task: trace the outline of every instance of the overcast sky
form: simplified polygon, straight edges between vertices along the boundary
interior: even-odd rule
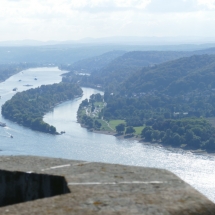
[[[17,40],[30,39],[46,41],[49,40],[74,40],[89,37],[97,38],[101,37],[118,36],[132,36],[149,37],[153,36],[160,37],[176,37],[187,36],[191,37],[195,36],[202,37],[215,37],[215,0],[0,0],[0,41],[11,40]]]

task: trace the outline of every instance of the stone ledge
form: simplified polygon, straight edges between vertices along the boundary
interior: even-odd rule
[[[24,156],[2,156],[0,159],[0,170],[28,172],[28,175],[32,173],[65,176],[70,193],[62,195],[30,201],[3,207],[0,207],[0,214],[55,214],[63,215],[70,214],[144,214],[149,215],[156,214],[193,215],[198,214],[215,215],[215,205],[208,199],[178,177],[172,173],[168,171],[160,169],[149,168],[110,164],[99,163],[40,157]]]

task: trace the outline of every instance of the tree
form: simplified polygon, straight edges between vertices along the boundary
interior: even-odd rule
[[[149,126],[147,126],[142,130],[141,135],[143,137],[145,137],[145,135],[148,130],[152,130],[153,129]]]
[[[56,128],[54,126],[50,126],[50,133],[55,134],[56,132]]]
[[[160,139],[160,132],[158,130],[154,130],[152,135],[153,139],[157,140],[156,141]]]
[[[125,124],[121,123],[120,124],[116,126],[116,130],[118,134],[120,134],[124,133],[125,129]]]
[[[188,129],[190,130],[187,130],[185,134],[185,138],[186,142],[190,142],[193,138],[194,134],[192,130]]]
[[[125,133],[128,134],[132,134],[136,131],[135,130],[132,126],[128,126],[130,127],[127,127]]]
[[[95,120],[94,125],[95,125],[95,129],[100,129],[102,125],[98,120]]]
[[[91,111],[92,113],[95,109],[94,103],[92,103]]]
[[[176,146],[180,146],[182,142],[182,139],[180,135],[176,133],[174,133],[172,138],[172,142],[171,145]]]
[[[153,130],[152,132],[152,130],[148,130],[146,131],[144,137],[145,135],[145,140],[148,141],[152,141]]]
[[[205,144],[205,147],[204,147],[207,151],[208,152],[214,152],[215,150],[215,139],[214,138],[210,138]]]
[[[165,136],[165,132],[163,131],[160,132],[160,137],[159,138],[161,139]]]
[[[86,99],[82,101],[80,105],[81,106],[83,106],[84,107],[89,105],[88,99]]]
[[[201,144],[201,140],[200,137],[199,137],[195,135],[194,135],[192,139],[189,143],[188,145],[193,149],[199,149]]]

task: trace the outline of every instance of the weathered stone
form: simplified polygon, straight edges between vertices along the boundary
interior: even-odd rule
[[[112,164],[96,163],[61,159],[26,156],[2,156],[0,159],[0,169],[10,171],[33,172],[37,174],[42,174],[64,176],[71,193],[26,202],[3,207],[0,208],[0,214],[53,214],[65,215],[68,214],[129,214],[137,214],[156,215],[160,214],[189,215],[201,214],[210,215],[215,215],[215,205],[209,200],[189,185],[175,175],[168,171],[160,169],[147,168]]]

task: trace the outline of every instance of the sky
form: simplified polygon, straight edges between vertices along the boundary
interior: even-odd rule
[[[99,38],[117,36],[160,37],[192,37],[215,38],[215,0],[0,0],[0,41],[17,40],[37,40],[44,41],[55,40],[59,41],[72,40],[78,40],[84,38]]]

